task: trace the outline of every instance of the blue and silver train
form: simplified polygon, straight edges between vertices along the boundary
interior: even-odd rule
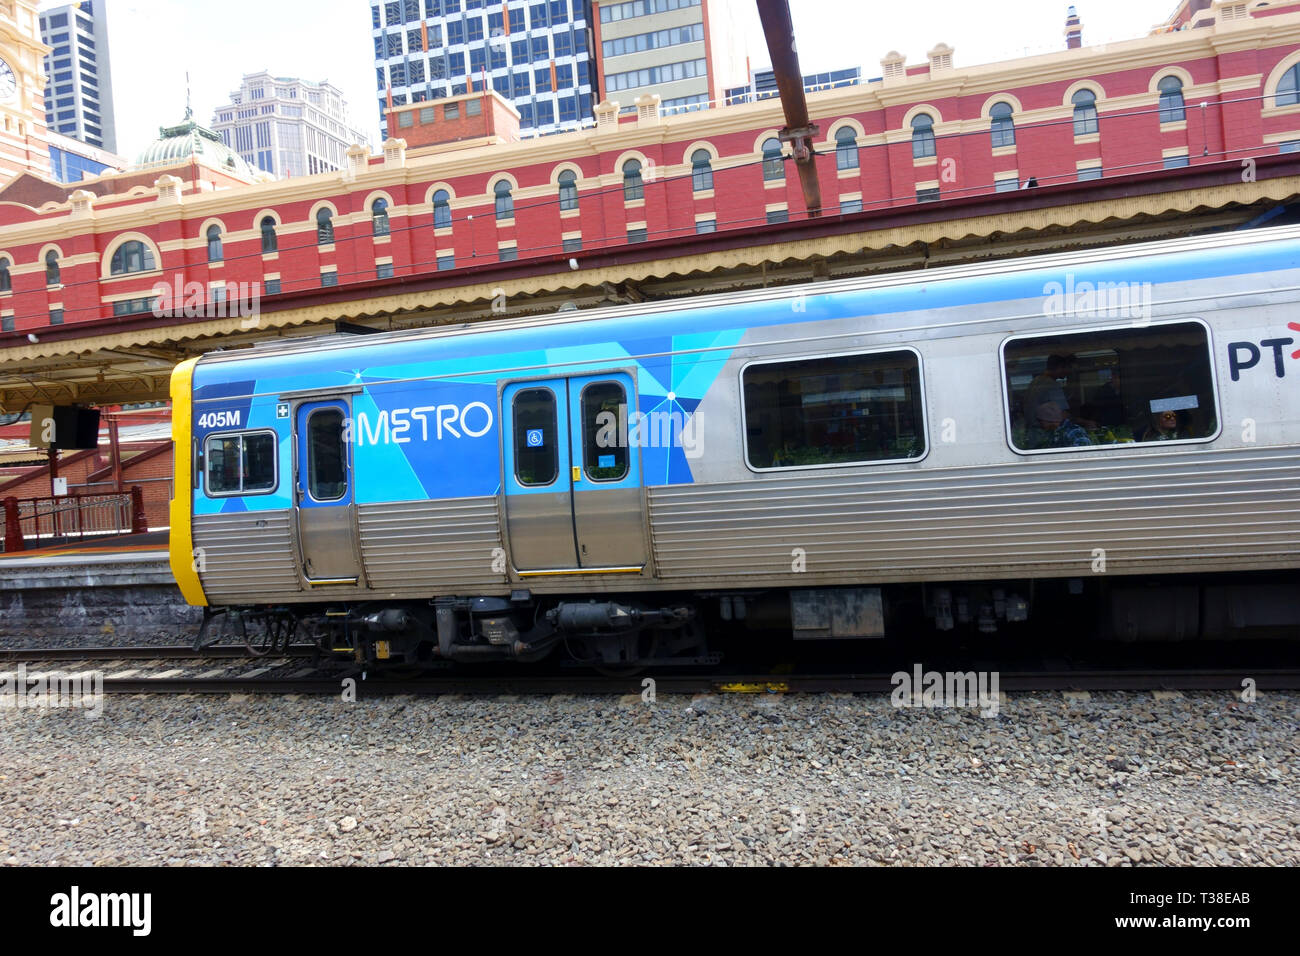
[[[188,602],[218,612],[298,623],[316,618],[362,659],[536,660],[559,646],[608,666],[703,654],[709,620],[778,622],[796,639],[866,639],[932,629],[991,633],[1029,627],[1043,603],[1075,601],[1105,636],[1125,639],[1263,636],[1300,629],[1300,307],[1300,227],[1277,228],[674,301],[498,320],[461,328],[332,335],[210,354],[177,366],[172,379],[177,486],[171,513],[172,569]]]

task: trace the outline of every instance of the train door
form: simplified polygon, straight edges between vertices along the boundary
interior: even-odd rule
[[[361,575],[354,547],[355,527],[352,460],[347,435],[348,405],[345,399],[334,400],[305,402],[297,407],[295,420],[296,458],[295,506],[305,582],[310,585],[357,584]]]
[[[503,392],[502,420],[504,424],[503,486],[512,562],[521,574],[640,571],[646,560],[639,451],[628,440],[629,397],[635,395],[630,375],[617,372],[511,384]]]

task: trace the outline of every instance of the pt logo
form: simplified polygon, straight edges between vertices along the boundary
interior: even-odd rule
[[[1240,380],[1242,372],[1259,366],[1264,358],[1271,352],[1272,366],[1276,378],[1284,378],[1286,374],[1285,357],[1284,349],[1297,341],[1292,337],[1263,339],[1257,344],[1249,341],[1229,343],[1227,347],[1229,369],[1232,382]],[[1288,324],[1289,329],[1300,333],[1300,323],[1293,322]],[[1290,352],[1290,359],[1300,359],[1300,349]]]

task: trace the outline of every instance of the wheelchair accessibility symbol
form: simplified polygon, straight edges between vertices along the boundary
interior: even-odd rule
[[[528,429],[526,435],[526,441],[527,447],[534,448],[538,448],[542,447],[544,443],[543,438],[543,429]]]

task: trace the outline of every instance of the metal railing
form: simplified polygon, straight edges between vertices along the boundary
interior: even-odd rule
[[[32,546],[41,546],[69,540],[79,540],[89,537],[144,533],[147,529],[142,489],[136,484],[128,492],[107,494],[72,494],[56,497],[18,499],[12,496],[3,500],[4,526],[3,553],[21,552]]]

